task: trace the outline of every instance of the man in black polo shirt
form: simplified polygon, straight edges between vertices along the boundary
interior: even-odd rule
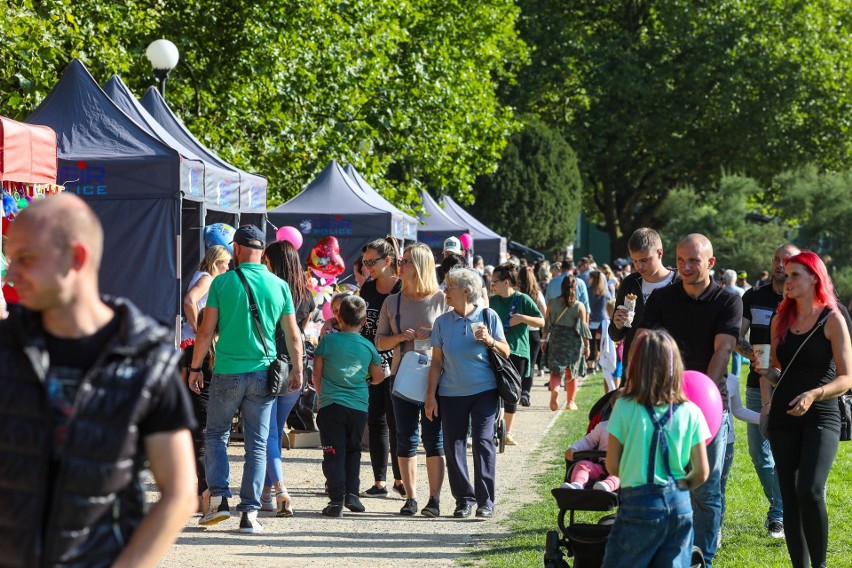
[[[776,250],[772,259],[772,276],[771,285],[749,289],[743,297],[743,316],[740,335],[742,338],[750,330],[750,339],[752,344],[770,344],[770,321],[783,297],[785,280],[784,261],[801,251],[793,244],[784,244]],[[777,478],[775,472],[775,466],[769,443],[761,434],[757,424],[747,424],[747,432],[749,452],[754,467],[770,505],[765,523],[765,527],[772,538],[783,538],[783,505]],[[747,380],[745,403],[748,409],[760,412],[762,407],[760,376],[751,367]],[[769,399],[770,393],[765,398]]]
[[[726,291],[712,279],[710,271],[715,264],[711,242],[704,236],[699,234],[690,234],[677,245],[677,267],[682,284],[664,287],[654,291],[648,299],[637,336],[645,329],[665,328],[677,342],[684,359],[684,368],[704,372],[715,382],[721,394],[724,411],[719,431],[707,447],[710,474],[707,482],[692,491],[695,543],[702,551],[709,568],[716,551],[722,511],[721,474],[728,433],[728,394],[726,385],[727,365],[739,334],[742,317],[742,299]]]

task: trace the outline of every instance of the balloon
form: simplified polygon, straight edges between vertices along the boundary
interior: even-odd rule
[[[331,305],[331,302],[325,302],[323,305],[322,310],[322,314],[325,320],[329,320],[333,317],[333,313]]]
[[[233,227],[224,223],[216,223],[203,228],[205,247],[209,248],[216,245],[220,245],[225,247],[233,254],[232,243],[235,231]]]
[[[459,239],[463,249],[468,250],[472,247],[473,243],[473,236],[469,233],[464,233],[459,236]]]
[[[683,373],[683,386],[686,397],[700,409],[706,420],[710,430],[711,436],[705,442],[710,442],[719,430],[721,424],[723,409],[720,391],[714,382],[705,374],[698,371],[688,370]]]
[[[336,238],[331,235],[320,240],[312,249],[307,262],[308,267],[320,278],[333,279],[345,271],[345,265],[342,258],[339,253],[339,245]]]
[[[290,242],[298,250],[303,244],[303,238],[301,232],[293,226],[285,226],[278,229],[276,233],[276,240]]]

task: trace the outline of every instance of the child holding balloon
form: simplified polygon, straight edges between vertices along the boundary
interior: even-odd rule
[[[609,440],[606,462],[607,470],[621,480],[620,506],[607,545],[603,564],[604,568],[646,566],[690,567],[693,538],[692,511],[689,491],[702,484],[710,473],[704,441],[710,437],[710,431],[699,407],[688,401],[683,388],[683,364],[676,342],[665,331],[645,330],[634,339],[629,357],[628,378],[624,393],[615,405],[608,424]],[[686,465],[691,464],[691,471],[686,473]]]

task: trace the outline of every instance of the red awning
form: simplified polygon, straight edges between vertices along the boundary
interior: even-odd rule
[[[0,181],[9,181],[38,184],[55,184],[57,173],[57,151],[56,134],[50,127],[26,124],[0,116]]]

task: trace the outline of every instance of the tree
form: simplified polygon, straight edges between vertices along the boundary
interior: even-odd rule
[[[849,189],[852,185],[852,172],[821,173],[812,166],[778,175],[774,182],[777,198],[773,203],[773,210],[792,221],[796,226],[794,241],[800,248],[816,251],[827,264],[833,275],[840,294],[844,297],[852,296],[852,203],[849,198]]]
[[[182,62],[170,77],[168,101],[197,137],[238,167],[269,176],[272,203],[292,197],[333,158],[351,163],[390,200],[407,209],[423,185],[467,200],[475,176],[493,170],[508,136],[517,128],[510,108],[496,99],[496,82],[512,82],[515,68],[525,59],[525,48],[514,29],[518,11],[511,0],[485,0],[473,3],[450,0],[319,0],[308,2],[261,0],[174,0],[111,2],[100,0],[5,1],[0,16],[5,39],[0,46],[0,113],[23,119],[49,90],[72,57],[80,57],[100,82],[116,71],[137,95],[151,84],[151,72],[143,53],[150,40],[164,36],[178,44]]]
[[[623,255],[626,237],[638,226],[659,224],[667,193],[679,187],[692,187],[699,193],[713,190],[724,169],[750,176],[767,186],[776,173],[810,163],[833,168],[848,166],[850,156],[849,126],[852,107],[852,60],[847,56],[852,42],[852,5],[844,0],[828,0],[819,3],[727,0],[696,2],[692,0],[618,0],[604,3],[584,0],[518,0],[522,10],[521,35],[533,48],[532,64],[520,73],[516,87],[505,88],[505,99],[523,111],[533,112],[560,129],[577,153],[591,202],[611,235],[613,256]]]
[[[702,233],[711,240],[717,261],[716,270],[733,269],[738,272],[744,270],[750,274],[755,274],[768,269],[773,252],[785,240],[790,227],[777,219],[755,215],[757,208],[754,204],[762,199],[765,190],[754,179],[733,175],[727,175],[722,177],[714,191],[697,196],[692,188],[681,188],[671,192],[660,209],[660,216],[668,221],[659,226],[665,247],[665,263],[673,267],[676,262],[676,243],[690,233]]]
[[[533,117],[524,117],[523,129],[511,137],[495,172],[478,178],[474,187],[475,202],[471,210],[480,220],[500,234],[535,248],[546,249],[563,247],[573,239],[577,215],[581,202],[582,185],[575,154],[559,132]]]

